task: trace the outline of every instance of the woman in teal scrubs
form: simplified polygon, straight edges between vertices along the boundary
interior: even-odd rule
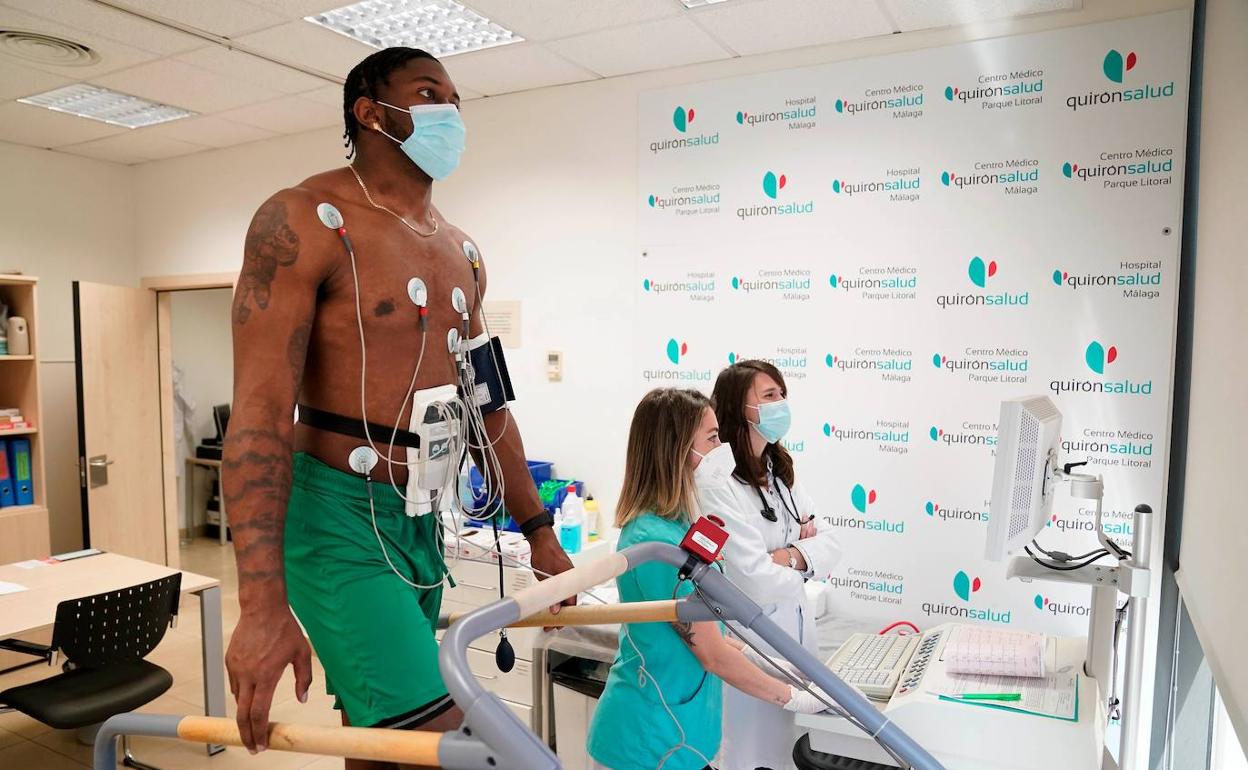
[[[721,740],[722,681],[758,699],[801,713],[817,713],[825,707],[816,697],[766,673],[743,652],[741,642],[725,637],[718,622],[628,624],[621,628],[618,653],[590,727],[587,749],[599,768],[614,770],[699,770],[711,764]],[[680,543],[696,508],[695,489],[726,484],[735,464],[730,448],[719,443],[717,422],[708,398],[696,390],[656,389],[645,396],[636,409],[630,429],[624,482],[617,508],[616,524],[622,528],[618,550],[643,542]],[[621,602],[668,600],[692,593],[693,584],[679,579],[676,567],[653,562],[642,565],[616,578]]]

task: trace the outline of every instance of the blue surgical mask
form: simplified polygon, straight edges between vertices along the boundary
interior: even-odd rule
[[[749,408],[756,409],[759,413],[759,423],[749,423],[769,444],[779,442],[787,433],[791,424],[791,414],[787,400],[763,403],[759,405],[745,405]]]
[[[405,109],[379,101],[377,103],[389,108],[407,112],[411,115],[413,126],[412,132],[407,139],[401,141],[378,127],[379,131],[400,145],[400,149],[419,167],[432,178],[440,181],[450,175],[458,167],[460,156],[465,148],[466,128],[455,105],[449,104],[414,105]]]

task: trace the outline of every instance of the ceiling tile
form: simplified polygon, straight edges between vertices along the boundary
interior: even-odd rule
[[[0,54],[0,66],[12,62],[76,80],[84,79],[137,65],[157,58],[157,54],[117,42],[98,34],[77,29],[11,8],[0,6],[0,28],[30,31],[62,38],[87,46],[100,56],[99,62],[82,66],[70,66],[26,59],[9,54]]]
[[[5,59],[0,64],[0,101],[27,96],[51,90],[73,82],[61,76],[22,66]]]
[[[691,17],[726,45],[742,55],[757,54],[893,33],[893,25],[877,4],[853,0],[735,0],[721,5],[709,6],[692,13]]]
[[[256,31],[282,23],[283,19],[280,15],[240,0],[125,0],[126,6],[146,15],[161,17],[222,36],[231,37],[249,32]]]
[[[0,140],[39,147],[52,148],[91,140],[124,132],[125,128],[17,102],[0,103]]]
[[[595,74],[571,63],[541,45],[526,42],[448,57],[443,62],[457,87],[464,87],[486,95],[492,95],[595,79]]]
[[[220,113],[218,117],[283,134],[297,133],[334,125],[341,126],[342,109],[292,96],[264,102]]]
[[[580,36],[549,42],[546,47],[577,64],[601,75],[608,77],[643,71],[660,69],[731,57],[732,53],[718,44],[701,28],[687,18],[676,18],[594,32]]]
[[[301,98],[341,109],[343,104],[344,93],[343,86],[339,85],[326,85],[317,89],[299,94]]]
[[[352,4],[353,0],[246,0],[249,4],[279,15],[288,20],[298,20],[306,17]]]
[[[142,129],[137,129],[118,135],[89,142],[62,147],[60,151],[123,164],[132,164],[184,155],[208,149],[204,146],[174,140],[149,134]]]
[[[630,0],[626,2],[588,2],[584,0],[527,0],[521,3],[514,0],[462,0],[466,5],[486,17],[510,29],[528,40],[538,42],[577,35],[607,28],[679,16],[684,11],[677,0]]]
[[[312,23],[301,20],[287,23],[258,33],[238,37],[239,42],[269,56],[299,64],[335,77],[344,79],[352,67],[377,49]]]
[[[236,79],[224,77],[173,59],[166,59],[90,80],[94,84],[201,113],[210,113],[276,97],[277,92]]]
[[[169,55],[191,50],[203,44],[202,40],[191,35],[88,0],[57,0],[53,3],[46,0],[3,0],[7,5],[79,30],[88,30],[96,35],[124,43],[139,49],[165,55]]]
[[[173,121],[142,129],[142,133],[190,143],[213,147],[227,147],[276,136],[273,132],[210,115],[194,117]]]
[[[288,67],[273,63],[249,54],[213,45],[175,57],[180,61],[228,77],[285,94],[295,94],[315,89],[326,84],[325,80]]]
[[[1081,0],[882,0],[884,6],[903,31],[963,25],[1001,18],[1022,16],[1039,13],[1070,10],[1081,8]]]

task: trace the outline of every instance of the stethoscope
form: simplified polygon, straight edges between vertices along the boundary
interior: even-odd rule
[[[791,490],[789,494],[790,501],[786,501],[784,495],[781,491],[785,486],[776,479],[773,483],[777,491],[777,495],[781,502],[784,509],[791,519],[800,527],[802,522],[796,510],[796,506],[792,499]],[[779,520],[776,512],[759,487],[755,486],[755,490],[763,507],[760,512],[764,519],[774,523]]]

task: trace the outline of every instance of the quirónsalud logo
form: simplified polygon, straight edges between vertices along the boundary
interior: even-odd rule
[[[666,349],[666,354],[669,361],[674,364],[679,364],[681,357],[686,355],[688,351],[687,343],[672,338],[667,342]]]
[[[1171,97],[1175,95],[1175,81],[1137,84],[1118,90],[1089,91],[1085,94],[1075,94],[1066,98],[1066,105],[1073,111],[1083,108]],[[1136,69],[1139,59],[1134,51],[1130,51],[1125,54],[1116,49],[1110,49],[1105,55],[1101,64],[1101,70],[1108,82],[1122,86],[1127,79],[1126,73]]]
[[[694,121],[695,111],[691,107],[687,109],[682,106],[677,106],[673,114],[673,123],[675,127],[679,132],[683,133],[687,132],[689,125]]]
[[[1085,351],[1085,361],[1090,370],[1097,374],[1104,374],[1107,365],[1112,363],[1117,359],[1118,353],[1115,346],[1106,347],[1100,341],[1091,341]]]
[[[942,602],[922,602],[921,609],[926,615],[1004,624],[1010,624],[1012,620],[1012,612],[991,607],[981,608],[966,605],[974,604],[972,597],[981,590],[983,584],[980,578],[959,570],[954,574],[952,582],[953,592],[961,604],[946,604]]]
[[[1068,179],[1086,181],[1101,180],[1104,188],[1130,188],[1170,184],[1170,176],[1174,170],[1173,150],[1165,147],[1138,148],[1134,153],[1113,153],[1110,157],[1130,161],[1118,163],[1104,163],[1091,166],[1082,166],[1074,162],[1063,162],[1062,175]]]
[[[953,582],[953,589],[956,596],[963,601],[969,602],[972,594],[977,593],[982,587],[982,580],[978,577],[971,577],[965,572],[960,570],[954,575]]]
[[[668,365],[643,369],[641,373],[645,381],[650,382],[658,381],[691,384],[709,383],[712,377],[712,371],[708,368],[689,367],[684,360],[689,350],[687,343],[676,338],[669,338],[664,345],[656,345],[656,349],[662,347]]]
[[[1159,299],[1163,279],[1162,264],[1161,260],[1120,260],[1119,270],[1111,272],[1100,272],[1072,273],[1059,268],[1053,270],[1050,276],[1053,284],[1058,287],[1068,287],[1075,291],[1101,288],[1120,289],[1124,298],[1149,299]]]
[[[649,143],[649,148],[652,154],[670,150],[679,150],[710,147],[719,144],[719,132],[701,133],[692,129],[695,118],[695,111],[692,107],[676,106],[672,114],[672,124],[681,136],[675,137],[668,136],[656,139]]]
[[[1134,69],[1138,60],[1135,52],[1130,52],[1124,57],[1122,53],[1115,49],[1110,49],[1103,60],[1103,72],[1108,79],[1115,83],[1122,83],[1124,79],[1124,73]]]
[[[980,288],[985,288],[987,284],[988,279],[994,277],[997,272],[997,262],[993,260],[986,263],[981,257],[976,256],[968,263],[968,274],[971,281],[974,285]]]
[[[875,503],[877,498],[876,490],[872,489],[869,490],[861,484],[855,484],[851,491],[851,502],[855,510],[864,515],[867,511],[869,506]]]
[[[770,198],[776,199],[779,191],[783,189],[787,183],[787,177],[783,174],[777,175],[771,171],[767,171],[764,175],[762,183],[764,193]]]
[[[1082,358],[1087,370],[1097,376],[1090,379],[1076,378],[1051,380],[1049,384],[1050,391],[1059,396],[1065,393],[1078,393],[1101,394],[1112,397],[1125,396],[1152,397],[1153,393],[1153,383],[1152,379],[1138,380],[1127,377],[1120,379],[1109,376],[1109,367],[1119,359],[1119,352],[1116,346],[1107,344],[1098,340],[1093,340],[1084,348]],[[1078,451],[1084,447],[1072,447],[1068,452]],[[1123,453],[1136,454],[1132,451]]]
[[[789,216],[798,216],[814,214],[816,202],[812,199],[794,201],[786,194],[786,202],[777,201],[781,190],[785,189],[789,181],[785,174],[769,170],[762,175],[761,184],[762,190],[767,200],[761,204],[742,206],[736,209],[737,217],[742,220],[758,217]]]

